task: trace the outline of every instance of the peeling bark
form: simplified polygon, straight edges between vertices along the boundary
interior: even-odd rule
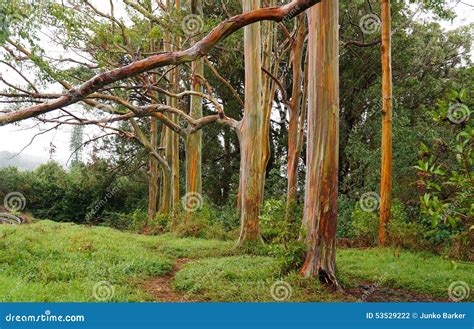
[[[179,185],[180,163],[179,159],[180,155],[179,149],[180,141],[180,136],[175,133],[171,133],[171,148],[172,182],[172,209],[175,214],[178,209],[178,206],[180,202]],[[176,94],[179,90],[179,84],[180,76],[179,67],[177,67],[171,72],[172,78],[172,91]],[[177,49],[174,50],[179,50],[181,42],[181,38],[178,36],[174,36],[173,43]],[[171,102],[171,106],[174,108],[179,108],[178,99],[172,97]],[[174,0],[174,8],[179,11],[181,8],[180,0]],[[171,116],[174,123],[178,125],[179,118],[176,114],[172,114]]]
[[[259,219],[261,205],[263,198],[263,193],[265,170],[265,152],[268,147],[268,141],[264,139],[265,119],[265,113],[262,109],[262,77],[261,73],[262,61],[261,52],[262,54],[260,22],[249,26],[245,27],[244,37],[245,57],[245,112],[240,128],[240,143],[241,153],[240,176],[241,220],[241,229],[238,241],[239,246],[249,243],[261,242]],[[254,10],[260,7],[260,0],[242,0],[244,12]]]
[[[308,120],[307,165],[304,216],[303,221],[306,232],[307,255],[302,269],[301,274],[307,277],[317,277],[321,280],[333,285],[338,286],[335,274],[337,203],[338,182],[339,124],[339,63],[338,24],[339,6],[338,1],[330,0],[324,0],[309,11],[309,55]]]
[[[202,194],[202,132],[199,131],[186,137],[186,193],[195,193]],[[192,63],[192,90],[201,93],[203,92],[203,87],[200,78],[204,76],[204,59],[200,58]],[[196,96],[191,96],[190,105],[190,116],[195,119],[200,119],[203,115],[203,101],[202,97]],[[201,16],[203,15],[202,0],[193,0],[192,3],[193,14]]]
[[[305,17],[302,15],[298,17],[297,23],[299,24],[295,41],[292,47],[292,59],[293,81],[292,94],[289,106],[288,150],[288,166],[287,173],[288,177],[287,192],[287,208],[291,209],[292,205],[296,203],[297,199],[298,169],[298,164],[302,148],[302,143],[299,143],[299,135],[303,132],[300,128],[300,115],[302,115],[302,108],[307,105],[302,102],[303,94],[302,86],[303,82],[303,72],[302,67],[304,52],[304,42],[307,33],[305,23]],[[304,116],[302,124],[304,125]]]

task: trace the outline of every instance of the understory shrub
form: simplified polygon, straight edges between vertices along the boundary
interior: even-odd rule
[[[424,231],[423,226],[418,223],[411,221],[407,216],[404,205],[397,200],[393,200],[391,218],[387,228],[388,244],[393,246],[411,249],[424,249],[429,243],[423,240]],[[352,216],[352,222],[354,234],[359,243],[366,246],[376,246],[378,241],[379,221],[379,213],[374,211],[370,212],[362,210],[357,204]]]
[[[297,205],[292,206],[288,211],[288,216],[287,213],[286,201],[281,199],[270,199],[265,201],[260,218],[260,227],[263,240],[267,243],[280,243],[285,244],[298,239],[301,229],[301,220],[302,214],[301,207]]]

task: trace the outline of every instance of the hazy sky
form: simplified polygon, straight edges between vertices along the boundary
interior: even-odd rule
[[[53,144],[56,150],[54,159],[64,164],[70,155],[69,147],[70,127],[60,127],[60,128],[36,137],[31,145],[23,151],[23,155],[32,155],[41,157],[46,161],[49,157],[50,144]],[[30,128],[36,124],[32,119],[22,122],[20,126],[9,125],[0,128],[0,151],[8,151],[16,153],[29,144],[34,135],[41,131],[36,127]],[[458,17],[452,22],[442,22],[442,26],[447,29],[453,29],[466,24],[474,22],[474,11],[473,7],[462,2],[457,3],[453,3]],[[106,11],[108,5],[106,1],[94,1],[100,5],[102,11]],[[13,79],[3,66],[0,70],[9,81]],[[96,131],[88,127],[85,131],[86,136],[92,137]],[[467,4],[471,0],[465,0]]]

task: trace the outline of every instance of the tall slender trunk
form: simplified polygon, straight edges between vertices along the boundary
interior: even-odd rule
[[[265,114],[262,110],[262,80],[261,69],[262,65],[261,50],[261,34],[260,23],[255,23],[244,28],[245,60],[245,112],[241,124],[239,134],[241,149],[240,180],[241,228],[238,244],[240,246],[249,242],[261,242],[259,222],[259,217],[263,194],[266,156],[265,152],[268,148],[268,140],[264,140],[265,120]],[[260,0],[242,0],[244,12],[260,8]]]
[[[308,111],[307,165],[304,216],[303,220],[306,230],[307,255],[301,273],[307,277],[318,276],[320,280],[338,286],[335,274],[336,232],[338,180],[339,96],[339,65],[338,24],[339,4],[337,0],[324,0],[309,10],[309,64]]]
[[[179,159],[180,151],[179,153],[180,136],[172,131],[171,136],[172,158],[172,208],[173,212],[177,211],[180,200],[179,187],[179,182],[180,164]],[[174,93],[178,93],[179,89],[179,79],[180,81],[179,67],[177,66],[172,72],[172,89]],[[176,33],[173,39],[173,43],[176,47],[172,51],[177,51],[180,49],[181,39]],[[171,106],[177,108],[179,107],[178,99],[172,97],[171,102]],[[174,10],[181,10],[180,0],[174,0]],[[178,123],[179,118],[178,118],[177,114],[172,114],[173,122]]]
[[[195,193],[202,194],[202,131],[197,132],[188,136],[186,140],[186,193],[189,194]],[[192,90],[202,93],[203,89],[201,79],[204,75],[204,60],[201,58],[192,63]],[[203,113],[202,97],[197,96],[191,96],[190,107],[190,116],[196,119],[202,118]],[[203,16],[202,0],[192,0],[192,6],[193,14]]]
[[[172,208],[173,186],[173,156],[172,131],[168,126],[163,126],[161,141],[161,146],[164,150],[164,156],[172,172],[166,173],[163,172],[163,176],[161,189],[160,208],[160,213],[165,214],[169,214]],[[163,51],[168,52],[172,51],[172,40],[170,32],[165,32],[163,40]],[[166,78],[170,83],[172,88],[173,76],[173,71],[167,71]],[[173,107],[173,99],[166,95],[166,104]],[[166,3],[168,10],[171,10],[171,4],[169,0]],[[169,114],[164,114],[167,116],[172,116]]]
[[[391,213],[392,191],[392,79],[391,56],[391,23],[390,0],[382,0],[381,12],[382,14],[382,95],[383,99],[382,114],[382,153],[381,176],[381,199],[380,214],[379,237],[379,246],[384,246],[386,237],[386,226],[390,219]]]
[[[153,220],[156,216],[158,204],[159,178],[158,163],[157,159],[153,155],[149,154],[149,190],[148,213],[148,220],[145,224],[145,228],[148,226],[148,222]],[[150,144],[154,150],[157,150],[158,140],[158,135],[157,122],[155,118],[151,116],[150,121]]]
[[[160,203],[160,213],[165,214],[169,214],[171,209],[172,174],[171,171],[167,173],[162,170],[163,176],[162,181]],[[164,157],[171,169],[171,158],[172,156],[170,144],[171,135],[171,131],[168,127],[164,126],[162,132],[161,144],[164,149],[165,156]],[[167,105],[169,102],[167,99]]]
[[[298,142],[299,138],[300,129],[299,129],[301,110],[305,105],[302,101],[302,97],[303,93],[302,89],[303,77],[302,63],[304,54],[304,44],[306,33],[305,19],[304,15],[300,15],[297,20],[298,27],[296,39],[292,46],[292,59],[293,81],[292,94],[289,106],[288,150],[288,164],[287,173],[288,177],[287,188],[287,208],[290,209],[292,205],[296,203],[297,199],[298,170],[298,163],[301,152],[301,148]]]

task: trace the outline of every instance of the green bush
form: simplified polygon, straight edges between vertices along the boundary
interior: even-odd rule
[[[224,206],[217,211],[216,222],[221,224],[223,228],[227,231],[231,231],[234,230],[240,226],[240,213],[236,207],[235,202],[232,202],[232,204]],[[234,200],[234,198],[231,199]]]
[[[338,198],[337,236],[339,238],[354,238],[354,232],[352,222],[352,216],[355,206],[356,201],[351,200],[348,196],[340,194]]]
[[[352,214],[352,223],[354,234],[355,239],[364,245],[368,245],[371,246],[376,245],[378,239],[379,219],[377,212],[371,212],[365,211],[361,209],[358,203]]]
[[[210,206],[208,202],[204,202],[203,206],[199,209],[193,212],[189,213],[182,210],[174,217],[170,229],[171,231],[180,237],[190,237],[225,240],[229,239],[230,235],[226,230],[216,211]]]
[[[306,246],[304,242],[300,241],[293,241],[284,245],[280,244],[270,245],[268,254],[273,257],[277,258],[281,264],[281,275],[285,275],[294,270],[300,269],[304,262],[306,254]]]
[[[31,212],[36,218],[50,218],[56,221],[83,223],[99,223],[103,220],[102,216],[104,211],[108,211],[106,221],[111,221],[111,212],[126,214],[144,206],[146,202],[146,185],[137,181],[137,177],[130,177],[110,174],[111,165],[101,160],[89,165],[76,165],[69,170],[66,170],[58,164],[52,161],[40,166],[32,171],[22,172],[14,168],[6,168],[0,169],[0,198],[11,192],[21,192],[26,198],[26,211]],[[119,223],[127,220],[117,215],[113,221]]]
[[[399,247],[416,250],[424,249],[424,247],[428,244],[423,238],[423,227],[416,223],[405,222],[405,221],[395,218],[389,222],[388,227],[388,239],[390,244]]]
[[[298,238],[301,227],[301,208],[296,205],[289,209],[287,218],[286,200],[270,199],[265,201],[260,218],[260,224],[262,237],[265,242],[270,243],[281,243],[285,244]]]
[[[416,223],[410,222],[405,210],[405,207],[402,203],[395,199],[392,204],[391,218],[387,228],[387,233],[389,240],[389,244],[401,247],[419,249],[423,244],[421,240],[423,239],[423,227]],[[352,215],[352,224],[355,238],[363,245],[374,246],[377,244],[379,227],[379,216],[378,212],[368,212],[361,209],[359,205],[357,205]]]

